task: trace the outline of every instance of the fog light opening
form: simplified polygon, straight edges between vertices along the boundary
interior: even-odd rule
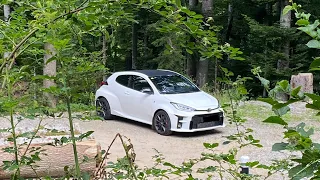
[[[182,122],[179,122],[183,120],[183,117],[181,116],[177,116],[178,118],[177,128],[179,129],[182,128]]]

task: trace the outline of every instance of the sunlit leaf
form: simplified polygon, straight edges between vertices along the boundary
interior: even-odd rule
[[[288,125],[281,117],[277,116],[272,116],[270,117],[263,121],[263,122],[270,123],[278,124],[283,125]]]

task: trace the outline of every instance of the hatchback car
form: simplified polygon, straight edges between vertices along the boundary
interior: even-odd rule
[[[162,135],[169,135],[173,132],[192,132],[209,130],[225,126],[224,119],[224,113],[219,104],[218,100],[212,96],[202,91],[193,83],[181,74],[167,70],[135,70],[129,71],[117,72],[108,77],[97,91],[95,96],[96,100],[97,113],[106,120],[111,119],[113,115],[118,116],[148,124],[158,133]]]

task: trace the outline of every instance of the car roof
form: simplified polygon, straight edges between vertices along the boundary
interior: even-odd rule
[[[172,75],[176,75],[178,74],[172,71],[166,70],[134,70],[130,72],[136,72],[144,74],[150,77],[157,76],[163,76]]]

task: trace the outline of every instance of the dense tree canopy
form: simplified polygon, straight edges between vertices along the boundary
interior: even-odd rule
[[[288,79],[291,75],[300,72],[306,72],[313,57],[319,55],[318,51],[308,49],[306,44],[310,39],[306,34],[297,34],[294,12],[289,11],[290,17],[282,15],[287,1],[283,0],[249,0],[239,1],[233,0],[201,1],[196,0],[182,1],[114,1],[96,0],[92,1],[80,0],[62,1],[52,0],[46,1],[32,0],[24,1],[3,0],[0,12],[1,20],[0,32],[1,72],[7,67],[20,67],[27,64],[30,74],[40,75],[44,74],[44,55],[54,53],[50,61],[57,61],[57,76],[70,74],[72,84],[80,86],[79,93],[94,92],[96,82],[103,78],[103,74],[111,72],[132,69],[153,69],[157,68],[170,69],[187,75],[195,81],[201,87],[205,85],[213,86],[217,91],[222,87],[217,80],[223,75],[220,66],[229,68],[236,76],[253,76],[250,69],[260,66],[263,72],[262,76],[274,82],[280,78]],[[314,15],[312,19],[320,17],[318,10],[319,4],[314,0],[300,0],[296,2],[301,4]],[[264,90],[256,82],[248,82],[247,85],[253,96],[261,96]],[[53,44],[54,52],[49,52],[45,47],[45,43]],[[10,7],[10,16],[8,20],[4,19],[6,7]],[[90,98],[86,100],[82,99],[83,103],[88,103]],[[39,79],[34,83],[42,83]],[[315,77],[317,83],[320,77]],[[87,75],[94,72],[94,76]],[[66,68],[71,66],[75,69]]]

